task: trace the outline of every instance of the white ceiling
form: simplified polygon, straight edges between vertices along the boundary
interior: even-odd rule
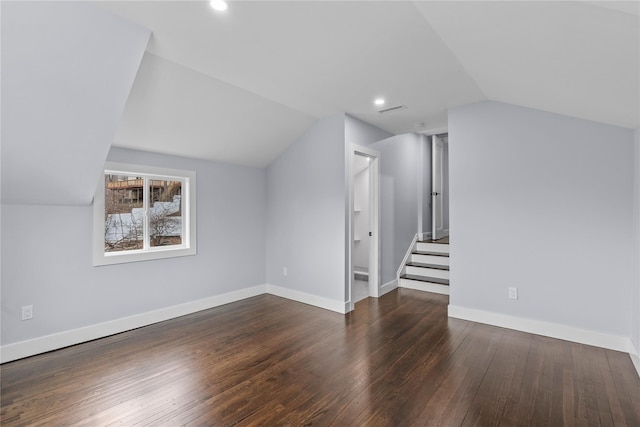
[[[577,1],[533,2],[335,1],[233,1],[225,14],[215,13],[205,1],[99,2],[102,7],[154,31],[113,145],[259,167],[267,165],[316,120],[343,111],[394,134],[446,130],[448,108],[483,100],[500,101],[630,128],[640,127],[640,3]],[[386,97],[388,106],[405,103],[408,109],[380,115],[371,102],[378,96]]]

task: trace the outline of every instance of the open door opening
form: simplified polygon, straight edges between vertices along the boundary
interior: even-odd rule
[[[378,225],[379,205],[378,187],[379,153],[364,147],[354,146],[351,155],[351,169],[349,187],[350,198],[349,209],[349,222],[350,236],[348,248],[350,269],[348,282],[350,307],[349,311],[353,310],[355,303],[365,298],[379,296],[379,229]]]
[[[431,194],[432,218],[432,240],[439,240],[448,235],[448,230],[445,229],[444,195],[445,191],[444,186],[444,142],[441,137],[437,135],[432,135],[432,178],[431,182],[432,186]]]

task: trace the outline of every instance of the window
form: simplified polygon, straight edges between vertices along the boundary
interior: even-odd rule
[[[132,165],[108,162],[97,188],[94,203],[94,265],[103,265],[182,256],[196,254],[195,187],[195,172]]]

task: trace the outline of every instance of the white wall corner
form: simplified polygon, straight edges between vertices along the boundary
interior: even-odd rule
[[[295,290],[274,285],[267,284],[266,287],[269,294],[299,302],[321,308],[343,314],[347,313],[349,302],[334,300]]]
[[[397,288],[398,288],[398,280],[396,279],[382,285],[380,288],[380,292],[379,297],[380,297],[388,293]]]
[[[3,363],[66,347],[96,339],[105,337],[167,320],[238,301],[266,293],[268,285],[264,284],[248,288],[156,310],[71,330],[10,344],[0,347],[0,363]]]
[[[629,352],[632,345],[630,339],[626,337],[612,335],[603,333],[550,322],[524,318],[503,314],[457,306],[449,304],[448,309],[448,316],[451,317],[505,328],[554,338],[614,350],[624,352]]]

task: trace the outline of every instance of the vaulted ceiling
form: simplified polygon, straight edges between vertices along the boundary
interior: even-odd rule
[[[265,166],[317,119],[343,111],[392,133],[445,131],[448,108],[484,100],[499,101],[630,128],[640,127],[640,2],[552,1],[473,1],[469,2],[403,1],[232,1],[226,13],[216,13],[206,1],[100,1],[100,7],[152,30],[152,35],[118,129],[113,145],[259,167]],[[381,95],[388,106],[406,104],[406,109],[380,115],[371,101]]]

